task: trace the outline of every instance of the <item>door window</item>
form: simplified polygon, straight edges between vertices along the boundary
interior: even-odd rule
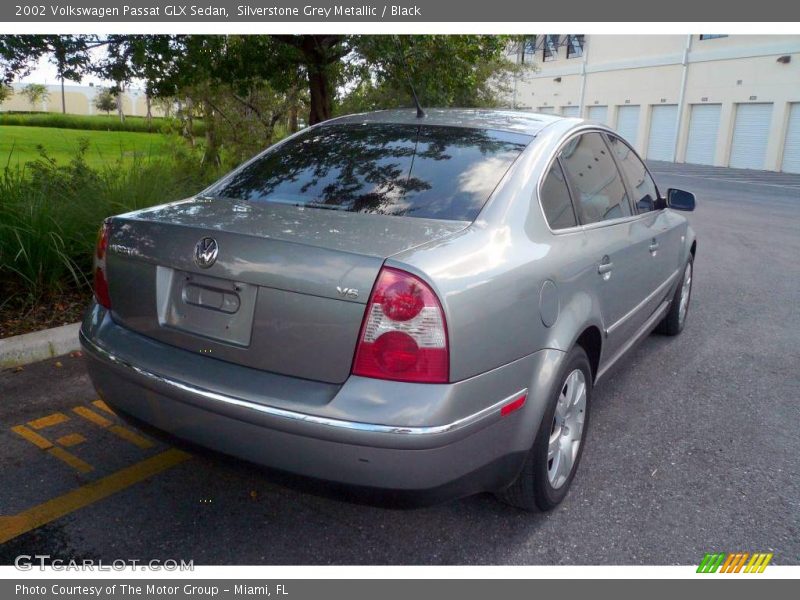
[[[638,213],[648,212],[655,209],[658,193],[655,183],[643,163],[629,146],[615,136],[607,136],[611,149],[618,161],[623,175],[633,195],[633,201]]]
[[[593,131],[574,138],[561,149],[561,162],[572,189],[576,196],[576,207],[580,222],[585,225],[603,221],[626,217],[632,214],[625,187],[615,163],[601,134]]]
[[[568,188],[561,168],[557,159],[552,165],[542,184],[540,195],[541,204],[548,223],[552,230],[562,229],[577,226],[577,221]]]

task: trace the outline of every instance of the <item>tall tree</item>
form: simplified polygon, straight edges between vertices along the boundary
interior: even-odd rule
[[[350,37],[339,35],[275,35],[275,39],[294,49],[296,54],[288,57],[306,72],[310,97],[309,121],[311,125],[327,120],[333,115],[333,101],[337,80],[342,71],[342,59],[351,52]]]

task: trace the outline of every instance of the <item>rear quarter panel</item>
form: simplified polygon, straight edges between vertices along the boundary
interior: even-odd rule
[[[602,330],[598,303],[591,293],[594,263],[586,255],[583,231],[557,235],[548,230],[536,196],[540,173],[547,165],[557,141],[575,122],[566,121],[557,123],[541,132],[509,171],[475,223],[465,230],[445,240],[428,244],[390,258],[386,264],[411,271],[427,280],[442,300],[448,325],[451,360],[451,381],[457,381],[477,375],[542,349],[568,350],[586,326],[593,324]],[[541,309],[543,284],[549,280],[555,284],[557,311],[555,322],[545,326]]]

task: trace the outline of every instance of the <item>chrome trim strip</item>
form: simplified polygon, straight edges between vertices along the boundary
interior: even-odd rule
[[[638,331],[620,348],[615,356],[603,365],[601,366],[595,379],[595,383],[601,379],[617,361],[621,358],[639,341],[649,334],[655,326],[660,318],[665,314],[670,304],[670,300],[664,300],[655,312],[648,319]]]
[[[620,326],[626,321],[635,315],[639,311],[667,288],[673,281],[681,269],[678,269],[666,280],[643,300],[617,321],[610,326],[605,331],[606,335],[610,335]]]
[[[224,404],[245,408],[273,416],[312,424],[366,432],[411,435],[432,435],[446,433],[466,427],[482,419],[495,411],[499,412],[502,406],[527,393],[527,387],[482,410],[444,425],[423,427],[412,427],[396,426],[349,421],[318,416],[259,404],[211,391],[142,369],[106,350],[87,338],[82,330],[79,336],[84,345],[99,357],[157,383]]]

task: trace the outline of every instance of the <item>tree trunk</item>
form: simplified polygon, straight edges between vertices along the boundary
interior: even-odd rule
[[[62,76],[60,80],[61,90],[62,110],[62,114],[66,114],[65,93],[64,79]]]
[[[289,91],[289,103],[288,128],[290,133],[296,133],[298,130],[298,91],[296,86],[292,86]]]
[[[187,98],[185,103],[184,118],[184,135],[188,140],[191,147],[194,148],[195,144],[193,129],[193,115],[194,103],[192,98]]]
[[[309,125],[313,125],[330,119],[332,115],[329,78],[324,66],[313,67],[309,66],[309,73],[308,73],[310,97],[310,104]]]
[[[125,117],[124,113],[123,102],[122,91],[117,93],[117,110],[120,122],[125,123]]]
[[[210,102],[204,100],[203,107],[204,111],[205,137],[206,142],[204,150],[203,161],[204,166],[220,167],[221,161],[219,151],[219,140],[216,125],[214,112]]]
[[[146,110],[146,120],[149,129],[152,122],[152,113],[151,109],[152,105],[151,97],[147,94],[145,94]]]

